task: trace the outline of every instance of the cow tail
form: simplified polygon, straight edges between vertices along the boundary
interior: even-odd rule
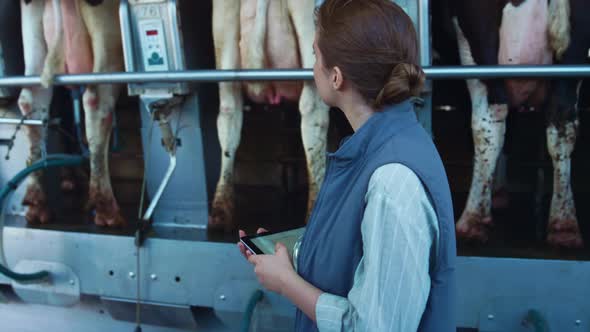
[[[257,0],[256,15],[254,26],[251,34],[249,38],[247,47],[243,66],[247,69],[263,69],[265,64],[266,46],[267,15],[270,0]],[[251,84],[249,88],[255,94],[263,93],[266,83],[262,82],[256,82],[255,84]]]
[[[53,82],[54,76],[56,73],[63,72],[65,64],[64,41],[63,25],[62,20],[60,0],[52,0],[52,7],[54,11],[54,21],[56,32],[56,37],[53,45],[48,45],[48,51],[41,76],[41,85],[47,88],[51,86]]]
[[[560,60],[563,54],[569,46],[570,40],[570,4],[569,0],[551,0],[549,6],[549,28],[548,26],[549,42],[554,53],[557,59]]]

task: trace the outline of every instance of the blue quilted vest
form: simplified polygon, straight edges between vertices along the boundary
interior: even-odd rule
[[[326,175],[302,240],[297,259],[298,273],[306,280],[323,291],[345,297],[352,287],[355,272],[363,253],[362,247],[361,224],[365,206],[364,200],[370,178],[374,171],[381,166],[390,163],[402,163],[417,174],[430,198],[437,216],[439,225],[439,240],[435,241],[436,249],[431,251],[436,254],[430,267],[431,287],[426,307],[419,326],[419,331],[430,332],[456,332],[455,305],[455,270],[456,248],[451,194],[443,164],[431,138],[417,121],[412,100],[409,99],[399,104],[387,106],[382,112],[376,113],[356,132],[345,140],[335,153],[329,153]],[[296,331],[317,331],[317,325],[298,309],[296,315]]]

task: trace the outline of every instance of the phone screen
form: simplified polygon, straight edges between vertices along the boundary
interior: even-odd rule
[[[255,237],[250,238],[250,241],[257,247],[265,254],[274,254],[275,250],[275,246],[277,242],[279,242],[285,245],[291,258],[293,255],[293,249],[297,241],[303,233],[305,231],[305,227],[295,229],[277,233],[267,234],[269,235],[261,234]]]

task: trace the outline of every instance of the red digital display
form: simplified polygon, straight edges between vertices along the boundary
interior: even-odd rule
[[[146,34],[149,36],[153,36],[158,35],[158,31],[156,30],[150,30],[146,31]]]

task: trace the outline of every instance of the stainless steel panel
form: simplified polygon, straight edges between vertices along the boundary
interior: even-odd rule
[[[488,258],[480,257],[459,257],[457,266],[458,308],[458,325],[462,327],[485,328],[491,331],[513,331],[509,329],[494,330],[495,327],[510,327],[516,324],[515,319],[521,320],[529,309],[536,309],[547,316],[551,331],[584,331],[576,328],[575,320],[586,321],[590,316],[590,301],[587,296],[590,292],[590,262],[531,259]],[[488,315],[492,315],[495,321],[487,322]],[[481,317],[486,317],[486,322],[481,321]]]
[[[59,262],[70,267],[80,280],[80,293],[126,299],[136,299],[136,277],[142,278],[141,298],[146,301],[184,305],[214,307],[218,298],[219,288],[230,282],[256,282],[251,265],[240,255],[235,243],[208,242],[162,238],[148,238],[141,250],[141,275],[137,277],[135,267],[135,249],[133,237],[87,233],[68,232],[34,229],[17,226],[5,227],[4,237],[6,254],[9,267],[22,260],[32,260],[54,262]],[[243,311],[241,294],[240,299],[223,305],[224,310]],[[194,229],[184,229],[185,233],[202,232]],[[0,277],[0,283],[9,283],[4,277]],[[285,301],[277,301],[275,305],[285,305]],[[158,276],[155,280],[151,278],[152,273]]]
[[[174,134],[178,129],[179,146],[177,146],[176,155],[177,161],[175,170],[155,209],[153,217],[154,223],[163,226],[206,228],[208,219],[208,209],[207,186],[205,175],[205,165],[202,140],[202,129],[200,123],[200,113],[197,95],[191,94],[187,98],[179,110],[172,113],[169,118]],[[162,137],[159,129],[155,123],[150,137],[151,116],[147,107],[149,100],[142,97],[140,101],[142,125],[142,140],[145,153],[145,165],[147,172],[147,189],[149,197],[153,199],[166,172],[169,162],[169,156],[162,145]]]
[[[181,306],[166,304],[141,302],[141,322],[144,324],[160,326],[171,328],[188,329],[195,330],[198,326],[189,306]],[[103,305],[112,317],[117,320],[133,322],[136,321],[136,303],[132,301],[103,297],[101,300]]]

